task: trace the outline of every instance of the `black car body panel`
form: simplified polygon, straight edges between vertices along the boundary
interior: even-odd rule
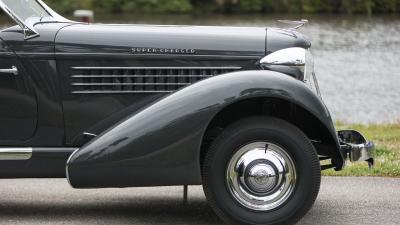
[[[0,145],[5,146],[18,146],[43,147],[47,146],[56,147],[60,147],[64,146],[64,129],[62,108],[59,90],[60,85],[56,65],[54,50],[54,39],[58,31],[63,27],[69,25],[64,23],[44,23],[35,26],[42,35],[34,39],[25,40],[20,27],[15,26],[2,31],[0,37],[11,51],[15,54],[15,65],[19,67],[19,76],[4,75],[2,79],[14,80],[20,84],[14,90],[17,94],[25,97],[13,101],[13,105],[21,104],[31,108],[23,111],[29,112],[26,116],[27,120],[35,122],[35,125],[20,125],[9,120],[11,124],[7,127],[8,133],[21,133],[21,129],[25,132],[31,130],[29,135],[19,137],[1,138]],[[22,112],[20,109],[14,107],[13,116],[16,118],[21,118],[16,111]],[[12,64],[3,66],[2,68],[9,68]],[[29,99],[28,102],[21,102],[22,99]],[[3,130],[4,123],[0,126]],[[7,118],[4,114],[1,118]],[[6,111],[1,112],[6,113]]]
[[[71,185],[78,188],[174,185],[183,184],[201,184],[200,149],[204,134],[212,119],[225,108],[238,102],[253,98],[271,98],[285,100],[312,113],[323,124],[331,136],[331,140],[338,146],[336,133],[327,110],[321,100],[302,83],[288,76],[283,76],[279,73],[268,71],[246,71],[222,75],[199,82],[166,97],[114,126],[75,152],[68,162],[67,169]]]
[[[33,153],[31,157],[27,160],[2,160],[0,163],[0,178],[4,179],[27,178],[66,178],[65,164],[70,156],[77,148],[55,147],[36,147],[32,149]]]
[[[254,66],[265,54],[266,28],[199,27],[185,26],[156,26],[122,25],[98,25],[76,24],[64,28],[59,31],[55,40],[55,47],[58,71],[61,79],[66,137],[67,144],[72,146],[77,145],[85,141],[84,132],[99,134],[106,129],[126,116],[162,97],[166,93],[147,91],[127,94],[123,91],[113,90],[104,95],[106,91],[102,87],[100,94],[82,93],[74,93],[77,87],[69,84],[76,83],[89,83],[93,81],[86,79],[73,78],[74,75],[82,75],[83,71],[74,68],[80,67],[93,68],[89,75],[110,74],[115,74],[115,71],[95,70],[99,68],[115,67],[120,68],[147,68],[151,67],[166,68],[175,67],[188,68],[192,67],[205,68],[217,67],[221,68],[230,67],[241,67]],[[195,51],[188,54],[149,53],[139,52],[143,49],[165,49],[166,46],[171,50],[177,49],[191,51]],[[117,80],[114,82],[127,83],[133,81]],[[143,83],[144,80],[135,79],[136,83]],[[122,71],[120,76],[127,72],[131,75],[131,71]],[[157,81],[147,79],[151,84]],[[107,81],[99,80],[93,82],[98,83]],[[108,79],[108,84],[114,81]],[[132,49],[139,49],[135,53]],[[190,83],[195,81],[184,81]]]
[[[271,53],[282,49],[294,47],[309,48],[311,47],[311,43],[310,41],[306,36],[299,32],[295,30],[291,29],[269,28],[267,30],[267,55]]]
[[[192,49],[196,51],[192,52],[178,52],[178,54],[187,53],[199,56],[234,56],[238,57],[245,56],[250,56],[261,57],[265,55],[265,46],[266,28],[260,28],[234,27],[178,26],[132,25],[96,25],[78,24],[62,29],[57,36],[56,41],[56,51],[58,56],[67,56],[71,54],[91,55],[105,57],[115,54],[119,57],[126,56],[130,58],[140,55],[147,56],[149,52],[138,51],[133,53],[132,48],[185,49]],[[153,52],[153,55],[164,55],[172,52]]]
[[[73,188],[115,188],[184,185],[184,202],[187,202],[187,185],[203,185],[206,198],[214,210],[228,224],[292,224],[304,216],[315,200],[320,187],[321,170],[333,168],[343,170],[345,158],[351,161],[367,161],[371,168],[374,164],[374,144],[354,130],[336,131],[328,110],[322,100],[308,38],[296,31],[308,21],[284,21],[296,26],[292,29],[239,27],[130,25],[113,25],[78,23],[58,15],[41,0],[0,0],[0,8],[19,25],[0,31],[0,178],[66,178]],[[76,14],[92,14],[87,11],[80,11]]]
[[[205,133],[210,123],[218,113],[235,103],[249,99],[268,98],[280,99],[303,111],[318,123],[318,131],[325,133],[330,156],[338,158],[337,167],[341,168],[343,158],[340,154],[338,139],[330,116],[321,99],[302,82],[288,75],[292,69],[284,66],[266,68],[259,65],[260,60],[270,53],[291,47],[310,48],[310,43],[306,37],[294,30],[266,28],[191,26],[109,25],[62,22],[37,22],[33,27],[39,35],[27,39],[20,26],[9,27],[1,32],[0,66],[5,68],[16,66],[19,72],[18,76],[7,75],[1,78],[0,94],[1,105],[5,110],[0,111],[0,146],[7,148],[31,147],[33,151],[32,157],[22,161],[1,161],[0,166],[0,177],[66,177],[64,169],[68,157],[75,151],[68,164],[68,175],[72,185],[76,187],[116,187],[191,184],[201,184],[200,155]],[[269,71],[264,69],[276,70],[281,73]],[[293,110],[289,110],[283,114],[290,114]],[[42,165],[47,165],[48,172]]]
[[[38,111],[37,113],[37,104],[32,85],[29,81],[20,77],[9,75],[9,76],[0,76],[0,98],[1,106],[0,113],[0,142],[15,141],[23,141],[29,139],[34,133],[36,128]],[[17,56],[3,40],[0,40],[0,68],[21,67],[21,62],[19,61]],[[26,75],[26,71],[19,71],[25,75]]]

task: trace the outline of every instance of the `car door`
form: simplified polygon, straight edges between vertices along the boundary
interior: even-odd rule
[[[0,144],[13,142],[14,143],[20,143],[31,138],[35,131],[37,120],[37,104],[34,92],[21,64],[21,63],[16,55],[12,50],[8,48],[4,41],[0,38]]]

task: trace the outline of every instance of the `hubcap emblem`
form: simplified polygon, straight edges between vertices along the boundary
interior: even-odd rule
[[[231,159],[226,172],[227,184],[229,190],[232,195],[239,203],[248,208],[259,211],[267,211],[275,209],[284,203],[291,195],[294,189],[296,178],[296,172],[294,164],[291,158],[284,149],[274,144],[265,142],[256,142],[247,145],[238,150]]]

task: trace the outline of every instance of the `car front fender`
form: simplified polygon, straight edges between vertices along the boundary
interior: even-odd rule
[[[67,173],[70,184],[77,188],[153,186],[180,185],[185,184],[201,184],[200,157],[200,150],[203,136],[211,120],[224,108],[236,102],[248,99],[262,97],[271,97],[281,99],[299,105],[315,116],[327,128],[339,150],[339,145],[330,114],[320,98],[313,93],[304,83],[286,75],[270,71],[243,71],[213,77],[199,82],[173,93],[135,114],[116,124],[72,154],[67,164]]]

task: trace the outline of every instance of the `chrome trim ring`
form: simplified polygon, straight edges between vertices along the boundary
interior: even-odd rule
[[[267,142],[253,142],[242,147],[233,155],[227,167],[226,176],[227,187],[230,193],[240,204],[249,209],[257,211],[268,211],[276,209],[286,202],[293,193],[296,185],[296,169],[292,159],[284,149],[275,144]]]

